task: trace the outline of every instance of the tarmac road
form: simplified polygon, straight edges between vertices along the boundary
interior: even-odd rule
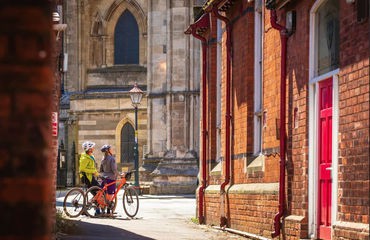
[[[81,216],[73,219],[79,232],[73,235],[61,234],[57,239],[80,240],[114,240],[118,239],[137,240],[170,240],[174,239],[179,240],[213,240],[248,239],[241,236],[222,231],[215,229],[210,226],[194,224],[191,220],[195,215],[196,208],[194,195],[170,196],[144,195],[140,197],[139,211],[134,219],[128,218],[124,213],[122,203],[122,196],[118,197],[117,214],[115,218],[90,218],[85,216]],[[56,202],[57,208],[62,209],[64,196],[63,192],[57,192],[57,197]]]

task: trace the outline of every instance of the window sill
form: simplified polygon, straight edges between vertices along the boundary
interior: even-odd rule
[[[245,172],[248,174],[253,174],[257,172],[261,172],[264,171],[264,159],[265,159],[264,155],[257,155],[259,156],[254,156],[249,159],[248,160],[249,164],[247,165],[246,166]]]

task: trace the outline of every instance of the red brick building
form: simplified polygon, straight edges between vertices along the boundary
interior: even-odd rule
[[[53,231],[55,220],[55,199],[57,156],[58,117],[61,75],[60,68],[61,35],[66,26],[60,22],[57,12],[60,8],[62,1],[9,1],[5,0],[0,3],[0,40],[1,44],[0,51],[0,127],[0,153],[2,157],[0,161],[1,201],[1,208],[2,216],[1,221],[0,239],[50,239],[55,238]]]
[[[0,181],[1,185],[0,196],[0,207],[2,215],[0,222],[0,239],[52,239],[52,230],[55,219],[55,196],[56,150],[55,146],[56,138],[52,136],[51,117],[53,112],[57,112],[57,87],[54,76],[54,53],[53,49],[55,36],[52,27],[52,1],[11,1],[5,0],[0,3],[0,134]]]
[[[185,31],[202,41],[202,112],[200,164],[200,186],[197,192],[198,216],[201,223],[217,225],[231,231],[238,231],[253,238],[260,239],[279,237],[286,239],[369,239],[369,49],[369,2],[362,0],[268,0],[264,2],[260,0],[209,0],[204,3],[196,21]]]

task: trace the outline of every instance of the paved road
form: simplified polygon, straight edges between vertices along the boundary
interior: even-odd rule
[[[129,218],[124,214],[121,197],[119,197],[118,203],[116,211],[118,213],[115,219],[105,218],[91,218],[83,216],[73,219],[78,227],[79,233],[72,235],[63,235],[58,239],[77,240],[79,239],[104,240],[126,239],[131,240],[148,240],[152,239],[159,240],[170,240],[174,239],[179,240],[203,240],[246,239],[246,238],[233,234],[217,230],[209,226],[195,224],[191,220],[195,215],[195,198],[193,195],[177,196],[161,196],[145,195],[140,197],[140,207],[137,216],[133,219]],[[57,208],[62,209],[63,193],[57,191]]]

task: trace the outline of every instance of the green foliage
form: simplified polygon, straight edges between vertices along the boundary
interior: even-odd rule
[[[199,219],[195,217],[192,217],[191,220],[193,223],[198,224],[199,224]]]

